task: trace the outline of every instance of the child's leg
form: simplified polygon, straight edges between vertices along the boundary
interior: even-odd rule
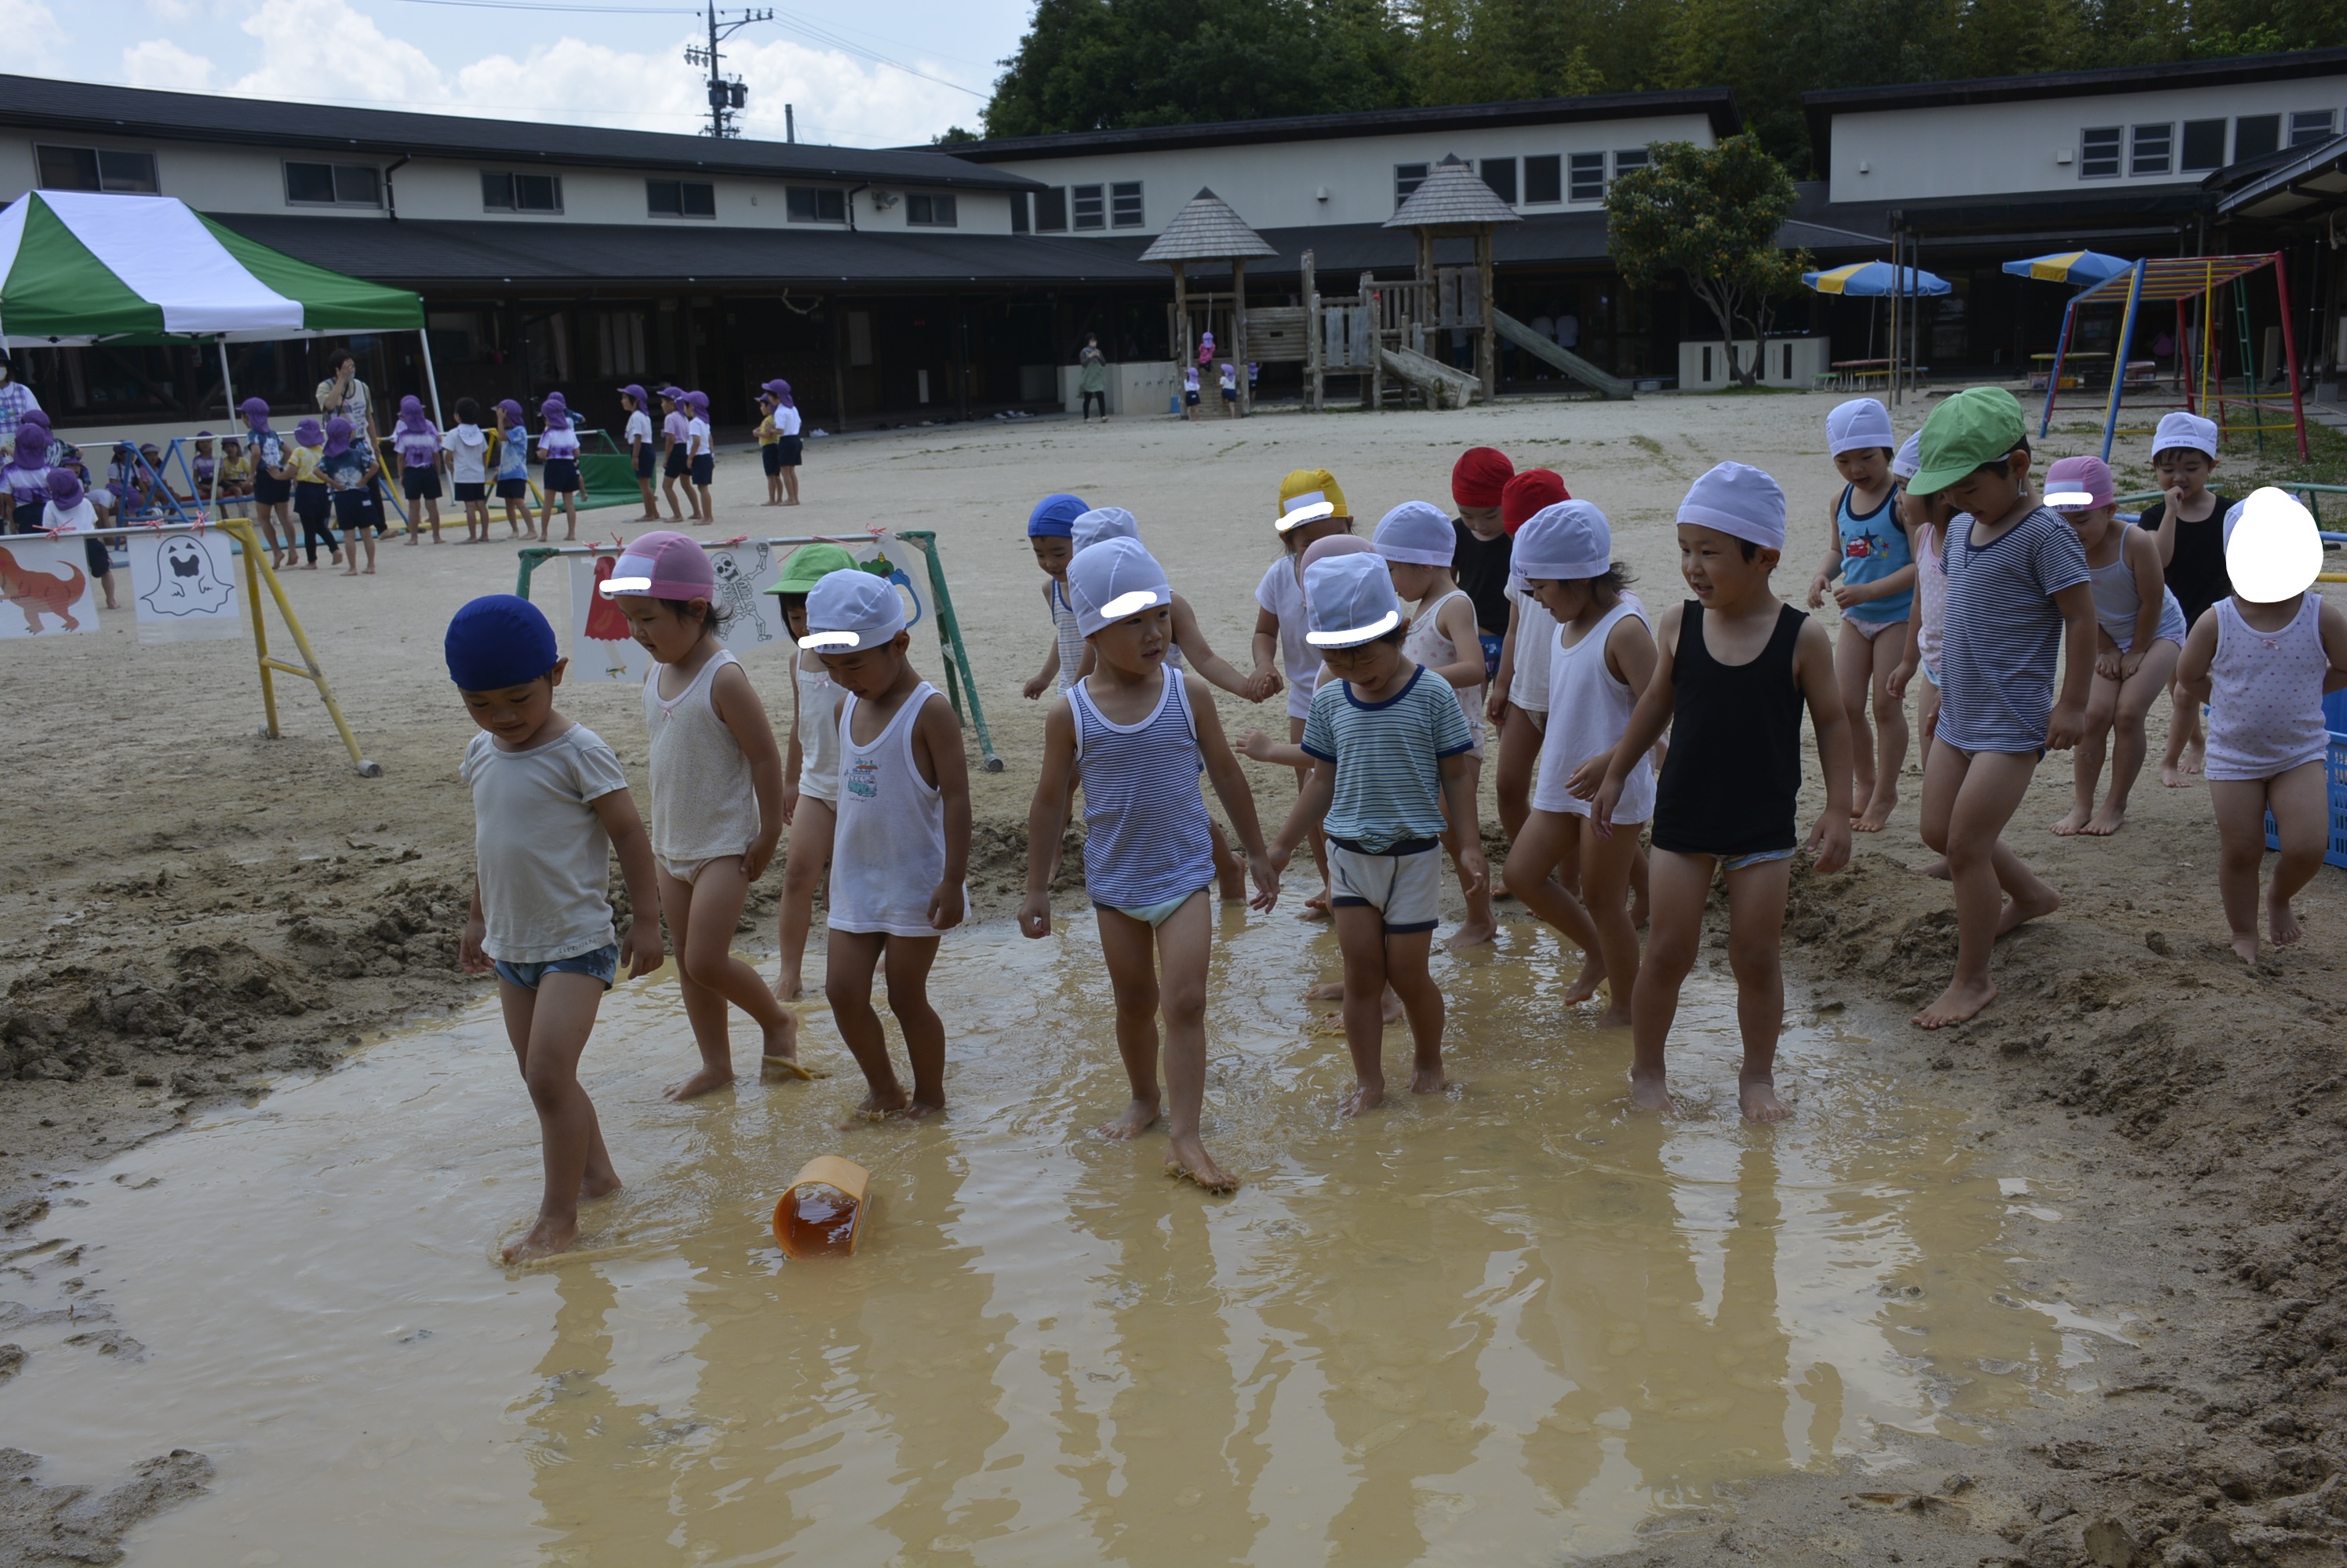
[[[1164,1021],[1164,1069],[1170,1142],[1168,1173],[1185,1175],[1208,1191],[1232,1191],[1238,1184],[1219,1167],[1203,1143],[1200,1128],[1206,1069],[1206,1046],[1204,1022],[1213,917],[1207,900],[1195,897],[1157,927],[1160,1007]]]
[[[1781,934],[1792,862],[1787,858],[1756,863],[1726,875],[1730,915],[1729,958],[1737,986],[1737,1012],[1744,1055],[1739,1075],[1739,1106],[1745,1120],[1758,1123],[1789,1119],[1793,1112],[1778,1099],[1773,1085],[1773,1065],[1783,1017]]]
[[[425,503],[434,543],[442,542],[440,509],[437,497],[426,497]]]
[[[783,892],[779,915],[781,962],[774,995],[783,1001],[798,999],[804,993],[802,969],[811,929],[814,897],[823,882],[835,828],[835,811],[831,802],[802,794],[791,827],[784,865]]]
[[[661,492],[669,506],[669,520],[681,521],[684,519],[678,495],[678,477],[672,474],[664,474],[661,482]]]
[[[1657,849],[1650,855],[1651,927],[1633,997],[1633,1035],[1632,1100],[1638,1108],[1669,1113],[1676,1110],[1665,1082],[1665,1045],[1675,1019],[1680,989],[1697,955],[1714,862],[1713,857]]]
[[[1904,621],[1892,623],[1870,638],[1861,637],[1867,670],[1867,693],[1873,720],[1877,762],[1873,789],[1853,823],[1855,832],[1880,832],[1899,802],[1898,784],[1907,754],[1909,737],[1903,699],[1893,699],[1889,691],[1889,679],[1903,653],[1905,625]]]
[[[711,492],[711,487],[696,484],[694,487],[696,491],[700,516],[703,521],[713,521],[713,502]]]
[[[1512,844],[1522,831],[1531,809],[1530,801],[1543,736],[1544,714],[1531,709],[1512,705],[1501,732],[1500,753],[1494,782],[1497,808],[1503,833]],[[1507,886],[1512,895],[1519,892],[1512,876]]]
[[[1218,896],[1223,902],[1243,902],[1248,894],[1245,859],[1235,852],[1218,820],[1209,815],[1209,833]]]
[[[659,506],[653,481],[651,477],[639,475],[638,481],[643,509],[640,521],[653,521],[659,518]]]
[[[786,466],[783,470],[786,497],[784,505],[799,505],[798,473],[796,466]]]
[[[2255,964],[2259,955],[2257,916],[2260,874],[2266,851],[2264,827],[2270,780],[2212,780],[2209,784],[2210,800],[2219,836],[2219,887],[2233,950],[2245,963]]]
[[[886,941],[885,969],[888,1006],[906,1041],[913,1076],[913,1090],[907,1113],[915,1117],[945,1109],[946,1039],[942,1022],[926,996],[926,986],[941,938],[891,936]]]
[[[1344,964],[1343,1020],[1348,1050],[1356,1071],[1357,1088],[1342,1105],[1345,1114],[1357,1115],[1377,1106],[1383,1099],[1382,1040],[1385,1025],[1381,1004],[1388,980],[1388,950],[1382,914],[1377,907],[1347,904],[1334,909],[1334,923]]]
[[[530,1232],[503,1252],[508,1263],[566,1251],[576,1240],[579,1201],[606,1195],[621,1185],[603,1143],[593,1105],[577,1078],[577,1065],[595,1022],[604,985],[590,975],[558,972],[545,975],[537,991],[501,979],[499,989],[508,1036],[541,1123],[544,1184],[538,1218]]]
[[[1158,1075],[1160,993],[1153,932],[1146,923],[1112,908],[1095,907],[1096,922],[1114,994],[1116,1040],[1132,1093],[1131,1102],[1122,1114],[1096,1129],[1103,1137],[1132,1139],[1156,1121],[1162,1111]],[[1167,922],[1181,919],[1190,909],[1187,905]],[[1194,897],[1191,902],[1204,910],[1204,901]]]
[[[672,876],[662,866],[657,873],[661,906],[670,931],[672,950],[676,955],[681,998],[702,1061],[701,1070],[663,1088],[664,1098],[682,1101],[707,1092],[734,1081],[724,999],[698,980],[684,958],[693,932],[693,885]]]
[[[2024,795],[2038,761],[2032,753],[1978,753],[1970,757],[1943,743],[1937,743],[1927,768],[1922,824],[1925,841],[1948,857],[1957,911],[1959,947],[1954,975],[1943,995],[1912,1019],[1921,1028],[1936,1029],[1970,1019],[1996,998],[1996,989],[1989,973],[1993,939],[2023,923],[2060,907],[2059,894],[2028,869],[2000,836]]]
[[[1574,894],[1550,877],[1550,872],[1567,857],[1576,856],[1585,819],[1576,814],[1534,810],[1521,824],[1506,860],[1507,883],[1526,908],[1556,929],[1583,955],[1581,973],[1563,997],[1567,1005],[1578,1005],[1594,996],[1606,970],[1596,927],[1588,910]],[[1626,999],[1627,992],[1617,989],[1617,997]]]
[[[1941,690],[1927,680],[1923,683],[1924,696],[1918,732],[1924,767],[1927,774],[1929,761],[1933,750],[1937,721],[1941,706]],[[1922,874],[1942,880],[1947,879],[1950,874],[1944,855],[1941,855],[1933,862],[1922,868]]]
[[[1634,929],[1645,929],[1650,915],[1649,856],[1645,846],[1642,841],[1635,845],[1629,876],[1631,901],[1631,919]]]
[[[578,523],[578,513],[575,492],[564,492],[564,504],[567,525],[566,541],[575,541]]]
[[[2303,931],[2291,907],[2291,900],[2320,871],[2327,844],[2330,811],[2325,762],[2318,760],[2291,770],[2267,782],[2268,804],[2276,821],[2279,856],[2267,897],[2270,935],[2276,947],[2288,947],[2301,940]]]
[[[1605,839],[1583,833],[1582,861],[1587,915],[1594,926],[1597,940],[1596,968],[1605,979],[1610,994],[1609,1006],[1597,1020],[1599,1027],[1625,1028],[1632,1024],[1632,1003],[1640,965],[1637,938],[1627,906],[1629,884],[1635,861],[1641,856],[1637,824],[1622,824]],[[1585,971],[1573,989],[1594,984]]]
[[[1320,824],[1315,822],[1308,828],[1308,840],[1313,858],[1321,878],[1322,887],[1317,897],[1307,897],[1300,917],[1309,920],[1323,920],[1330,917],[1329,866],[1326,838]],[[1307,721],[1292,715],[1289,720],[1289,740],[1291,744],[1301,744]],[[1296,769],[1299,793],[1307,784],[1311,771],[1307,766]]]
[[[1496,934],[1496,921],[1488,879],[1481,889],[1465,894],[1466,917],[1462,925],[1444,941],[1447,948],[1460,949],[1492,940]],[[1441,838],[1456,866],[1461,846],[1481,847],[1480,816],[1463,825],[1450,820],[1449,795],[1446,791],[1442,800],[1447,828]],[[1481,757],[1471,753],[1466,757],[1471,799],[1479,799]],[[1461,868],[1457,872],[1463,890],[1466,884],[1466,875]]]
[[[1854,823],[1865,815],[1877,787],[1877,755],[1870,717],[1869,689],[1871,671],[1871,641],[1845,617],[1834,638],[1834,670],[1844,710],[1850,723],[1853,775],[1851,815]]]
[[[2199,702],[2187,694],[2179,684],[2171,683],[2171,717],[2170,733],[2159,772],[2162,784],[2168,787],[2184,787],[2200,771],[2203,750]]]
[[[689,887],[690,909],[685,928],[674,932],[682,976],[713,998],[714,1030],[704,1035],[697,1020],[695,1030],[706,1067],[723,1070],[722,1081],[732,1081],[733,1071],[723,1007],[728,1001],[751,1015],[763,1030],[762,1056],[794,1063],[797,1054],[797,1019],[783,1007],[749,964],[733,955],[731,946],[749,890],[738,856],[726,856],[703,863]],[[671,1097],[683,1100],[699,1091],[689,1079]]]
[[[865,1074],[870,1092],[858,1107],[859,1115],[875,1116],[904,1109],[908,1100],[889,1059],[878,1015],[872,1004],[871,989],[886,947],[892,940],[884,934],[845,932],[833,927],[826,938],[826,998],[841,1036]]]
[[[2067,836],[2086,832],[2094,816],[2095,799],[2106,756],[2106,743],[2118,701],[2120,683],[2097,672],[2092,678],[2083,733],[2074,750],[2074,797],[2070,812],[2048,825],[2054,835]]]
[[[2170,681],[2181,651],[2174,642],[2162,638],[2155,642],[2137,671],[2116,689],[2112,732],[2113,760],[2109,791],[2101,808],[2082,830],[2089,835],[2105,835],[2116,833],[2124,824],[2129,799],[2147,753],[2147,717],[2149,707]]]

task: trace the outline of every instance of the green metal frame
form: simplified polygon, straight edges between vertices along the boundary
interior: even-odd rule
[[[954,607],[933,530],[890,530],[890,536],[915,547],[925,558],[941,651],[945,658],[944,684],[958,718],[976,733],[985,772],[1002,773],[1005,764],[994,748],[984,715],[973,669]],[[533,546],[519,548],[516,595],[528,600],[534,573],[539,564],[559,557],[598,554],[612,547],[583,545],[560,547]],[[733,541],[709,540],[710,548],[726,548],[732,543],[796,547],[815,543],[831,543],[853,548],[873,541],[873,535],[857,537],[790,536]]]

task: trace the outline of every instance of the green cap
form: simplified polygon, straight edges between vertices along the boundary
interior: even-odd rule
[[[825,543],[814,543],[800,548],[788,558],[779,579],[764,591],[773,594],[806,594],[820,579],[834,571],[856,569],[856,563],[847,550],[836,545]]]
[[[1920,466],[1908,486],[1912,494],[1929,495],[1956,483],[1984,464],[1998,462],[2024,443],[2026,418],[2017,398],[2001,387],[1975,385],[1950,395],[1932,412],[1921,432]]]

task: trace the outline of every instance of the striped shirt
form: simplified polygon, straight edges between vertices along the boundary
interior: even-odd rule
[[[1471,751],[1473,738],[1458,701],[1448,685],[1419,665],[1398,695],[1375,704],[1362,702],[1348,682],[1332,678],[1314,692],[1302,743],[1305,752],[1336,766],[1335,794],[1323,826],[1327,835],[1366,853],[1381,854],[1405,840],[1432,840],[1443,831],[1440,759]]]
[[[1059,660],[1056,680],[1058,691],[1066,692],[1077,682],[1084,656],[1086,641],[1081,632],[1077,616],[1069,599],[1064,584],[1057,578],[1047,578],[1042,587],[1047,609],[1052,619]]]
[[[1086,887],[1092,900],[1113,908],[1141,908],[1188,896],[1215,880],[1209,822],[1199,783],[1203,765],[1182,672],[1163,669],[1160,701],[1148,717],[1134,725],[1116,725],[1100,712],[1081,682],[1068,692],[1077,725],[1077,755],[1084,798]]]
[[[1946,579],[1940,663],[1942,698],[1936,733],[1962,752],[2037,753],[2045,746],[2053,698],[2054,677],[2065,624],[2053,595],[2091,580],[2083,547],[2074,528],[2058,515],[2040,506],[1997,538],[1977,548],[1972,540],[1980,523],[1951,530],[1943,545]]]

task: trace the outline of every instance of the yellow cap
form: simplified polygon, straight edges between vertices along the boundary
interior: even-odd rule
[[[1283,534],[1304,524],[1332,516],[1349,516],[1346,498],[1333,474],[1325,468],[1296,469],[1285,477],[1280,487],[1277,530]]]

